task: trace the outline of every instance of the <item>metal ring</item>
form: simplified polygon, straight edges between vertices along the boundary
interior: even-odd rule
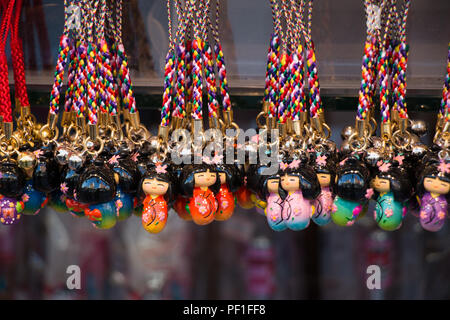
[[[265,128],[266,126],[266,124],[265,123],[261,123],[260,121],[261,119],[265,120],[266,119],[268,115],[264,112],[262,111],[257,115],[256,119],[256,123],[258,128],[261,129]]]
[[[39,136],[42,141],[46,144],[50,143],[51,142],[56,141],[59,135],[59,130],[57,126],[55,126],[54,131],[54,132],[51,130],[48,124],[43,125],[39,131]],[[50,138],[43,138],[42,133],[43,135],[44,130],[48,129],[49,132],[53,132],[53,136],[50,140]]]
[[[99,137],[96,138],[95,141],[99,141],[100,142],[100,146],[99,150],[95,151],[90,151],[87,147],[87,142],[92,139],[88,136],[88,138],[87,136],[83,142],[83,151],[88,153],[88,154],[96,156],[103,151],[104,145],[104,141]]]
[[[4,134],[1,136],[0,137],[0,151],[8,156],[9,156],[12,154],[17,153],[17,147],[20,145],[19,141],[16,136],[11,136],[11,137],[9,141],[5,141],[5,144],[8,145],[8,142],[12,140],[14,140],[16,143],[16,148],[13,149],[13,151],[8,151],[6,147],[6,151],[3,147],[3,143],[1,143],[3,139],[4,140],[6,138]]]
[[[364,150],[367,146],[367,144],[368,140],[366,136],[358,138],[358,134],[355,132],[349,137],[348,141],[349,145],[352,150],[353,151],[358,152]],[[356,141],[361,142],[359,141],[363,140],[363,143],[361,147],[357,148],[353,146],[353,142]]]
[[[401,145],[396,142],[396,137],[400,135],[402,131],[398,130],[394,132],[391,138],[391,140],[395,147],[399,149],[405,149],[410,145],[411,139],[412,139],[411,134],[409,131],[405,131],[407,139],[406,138],[406,143]]]

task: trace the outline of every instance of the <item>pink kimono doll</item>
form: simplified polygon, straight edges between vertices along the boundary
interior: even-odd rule
[[[301,163],[301,160],[292,160],[289,164],[283,162],[279,165],[283,172],[281,173],[279,194],[283,200],[282,216],[285,221],[288,228],[295,231],[302,230],[308,227],[311,217],[315,211],[315,200],[319,195],[321,190],[319,182],[315,172],[309,165]]]

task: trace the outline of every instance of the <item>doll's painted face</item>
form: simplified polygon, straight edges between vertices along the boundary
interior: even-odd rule
[[[450,189],[450,183],[443,181],[436,177],[432,178],[427,176],[424,180],[423,184],[425,189],[426,190],[431,193],[441,194],[440,195],[449,193]]]
[[[329,187],[330,185],[331,179],[331,175],[326,173],[318,173],[317,176],[319,182],[321,187]]]
[[[195,186],[203,188],[212,186],[216,181],[217,177],[216,173],[212,172],[208,169],[207,171],[196,173],[194,175]]]
[[[220,182],[221,184],[225,184],[226,182],[226,174],[222,172],[220,173],[219,174]]]
[[[143,182],[142,188],[143,192],[147,195],[155,195],[160,196],[158,195],[163,195],[167,192],[169,185],[167,182],[159,180],[155,178],[151,178],[153,179],[145,179]]]
[[[299,177],[295,176],[285,175],[281,177],[281,185],[283,189],[289,192],[294,192],[298,190],[299,190]]]
[[[273,179],[268,179],[267,184],[267,189],[269,193],[278,193],[279,185],[279,179],[277,178],[271,178]]]
[[[378,192],[382,193],[389,192],[390,190],[390,181],[387,179],[383,179],[376,176],[374,180],[373,178],[372,184],[374,189]]]

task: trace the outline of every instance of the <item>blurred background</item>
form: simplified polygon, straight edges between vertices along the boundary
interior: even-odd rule
[[[11,227],[0,226],[0,299],[317,299],[450,299],[450,240],[449,223],[438,233],[427,232],[420,227],[416,213],[410,211],[399,231],[387,232],[379,230],[369,213],[350,228],[337,227],[331,223],[323,228],[312,224],[302,232],[274,232],[267,226],[266,218],[253,210],[238,209],[230,220],[200,227],[182,220],[171,210],[166,229],[159,235],[150,235],[141,226],[140,217],[133,216],[110,230],[97,230],[86,220],[45,208],[36,217],[25,216],[20,223]],[[359,87],[365,30],[364,4],[362,0],[316,0],[314,9],[312,29],[316,47],[321,88],[327,122],[333,129],[332,139],[340,144],[340,130],[347,125],[352,125]],[[236,122],[243,128],[255,127],[255,119],[261,108],[268,43],[272,27],[271,11],[268,0],[221,0],[221,36],[224,49]],[[450,4],[448,0],[413,0],[408,20],[407,35],[410,48],[408,67],[408,108],[411,119],[425,119],[433,129],[445,75],[450,26],[448,19]],[[163,67],[168,45],[166,0],[124,0],[124,43],[129,56],[137,102],[142,121],[152,132],[156,134],[161,103]],[[21,30],[24,46],[26,73],[32,111],[42,123],[46,119],[59,38],[63,28],[63,0],[24,0]],[[366,284],[368,265],[378,264],[382,271],[382,290],[368,290]],[[81,290],[68,290],[66,285],[68,265],[80,265],[82,275]],[[422,141],[429,142],[432,131]]]

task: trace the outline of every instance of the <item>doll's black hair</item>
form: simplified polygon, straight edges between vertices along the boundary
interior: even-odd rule
[[[138,184],[141,177],[138,171],[137,165],[134,161],[127,157],[123,159],[120,159],[114,164],[111,167],[114,173],[118,175],[119,179],[118,185],[122,190],[123,192],[128,193],[135,193],[138,188]]]
[[[288,168],[280,173],[280,176],[288,175],[291,176],[295,176],[299,178],[299,187],[301,191],[304,198],[310,200],[316,199],[319,195],[321,191],[321,187],[316,174],[312,168],[308,165],[300,164],[298,168]],[[284,200],[287,196],[287,191],[282,188],[280,179],[279,192],[280,197]]]
[[[267,183],[268,185],[269,180],[273,180],[276,179],[279,181],[279,185],[281,183],[280,178],[280,174],[277,172],[276,174],[270,175],[265,175],[261,177],[260,182],[260,188],[258,193],[258,197],[263,200],[266,200],[269,195],[268,188]]]
[[[426,192],[424,186],[424,182],[425,178],[436,178],[447,183],[450,183],[450,173],[444,173],[440,171],[438,167],[440,163],[438,159],[430,159],[426,162],[424,162],[424,167],[422,171],[419,175],[416,190],[417,196],[422,197]],[[446,196],[448,200],[450,197],[450,191]],[[447,160],[446,163],[450,163]]]
[[[0,194],[4,196],[13,198],[21,196],[23,194],[25,185],[25,176],[21,169],[17,165],[16,163],[6,159],[0,162]]]
[[[243,183],[243,179],[239,170],[235,165],[231,164],[218,164],[215,168],[218,173],[224,173],[226,178],[226,183],[229,190],[229,191],[234,192],[238,190]]]
[[[195,185],[194,176],[197,173],[205,172],[208,170],[211,172],[216,173],[216,182],[208,188],[216,195],[220,189],[220,179],[215,167],[215,166],[203,163],[201,164],[192,164],[184,166],[181,174],[180,187],[182,190],[184,196],[189,198],[192,197]]]
[[[395,201],[404,202],[410,199],[412,191],[412,185],[409,178],[408,172],[404,169],[400,167],[392,166],[385,172],[379,171],[374,175],[380,179],[386,179],[390,181],[390,190],[392,191]],[[374,191],[378,197],[378,191],[374,190]]]
[[[60,185],[61,175],[60,169],[54,157],[52,145],[41,147],[42,155],[38,159],[35,167],[33,173],[33,187],[37,190],[46,193],[50,193],[58,189]]]
[[[113,172],[110,167],[106,164],[105,159],[97,157],[97,158],[90,161],[90,163],[83,171],[80,175],[76,188],[77,200],[83,203],[90,204],[103,203],[112,201],[115,196],[116,190],[116,185]]]
[[[156,166],[149,168],[145,174],[141,178],[138,189],[138,194],[139,198],[145,198],[145,194],[142,188],[143,183],[147,179],[156,179],[156,180],[168,183],[168,187],[167,191],[164,196],[165,200],[170,206],[174,199],[173,176],[169,168],[168,163],[167,166],[166,173],[157,173]]]
[[[350,201],[360,202],[365,199],[366,192],[370,187],[370,171],[362,161],[352,156],[346,158],[345,163],[341,166],[337,168],[336,177],[337,180],[333,187],[333,192],[343,199]]]

